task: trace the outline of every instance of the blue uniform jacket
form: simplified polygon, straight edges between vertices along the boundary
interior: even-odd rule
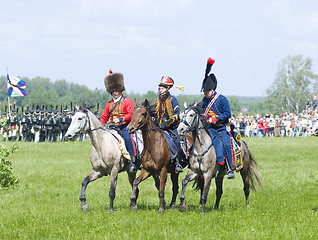
[[[219,95],[219,96],[211,106],[207,115],[207,118],[216,117],[218,120],[217,124],[214,125],[210,124],[210,127],[215,128],[213,129],[219,130],[219,128],[224,127],[226,123],[228,123],[229,120],[231,116],[230,104],[226,97],[222,95]],[[211,99],[209,99],[205,97],[202,99],[202,105],[201,105],[204,110],[206,109],[210,102],[217,93],[215,91],[215,93]]]
[[[167,94],[168,94],[166,98],[164,99],[157,98],[156,103],[155,111],[156,113],[156,119],[161,123],[168,121],[169,125],[169,129],[173,129],[177,128],[180,122],[180,116],[179,118],[180,112],[180,108],[177,99],[168,92]]]
[[[224,157],[226,153],[230,165],[232,165],[234,160],[233,153],[231,146],[230,137],[229,133],[226,130],[226,124],[229,120],[231,116],[230,104],[225,96],[219,95],[212,105],[209,109],[207,114],[207,118],[216,117],[218,120],[216,124],[208,123],[208,127],[215,149],[217,157],[217,162],[221,165],[225,164]],[[215,93],[211,99],[204,97],[200,105],[204,111],[205,111],[210,102],[217,93]]]

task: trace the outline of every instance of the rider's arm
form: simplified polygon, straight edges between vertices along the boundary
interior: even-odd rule
[[[219,101],[217,103],[217,114],[219,115],[215,117],[219,120],[217,121],[220,121],[226,122],[230,119],[231,115],[230,105],[228,99],[225,97],[221,95],[219,97]]]
[[[110,103],[109,101],[106,105],[100,118],[100,122],[104,125],[108,122],[109,118],[109,109]]]
[[[130,122],[132,117],[132,113],[134,109],[134,105],[132,100],[129,98],[125,98],[123,105],[123,112],[125,113],[124,117],[120,117],[119,119],[121,123],[122,122],[129,123]]]
[[[180,120],[180,116],[179,118],[180,112],[180,107],[178,102],[176,98],[172,97],[171,99],[172,113],[172,114],[168,120],[166,120],[163,124],[168,128],[173,125],[178,124],[179,124]]]

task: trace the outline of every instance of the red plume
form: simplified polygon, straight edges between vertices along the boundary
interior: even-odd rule
[[[113,73],[113,72],[110,68],[109,70],[109,75],[112,75]]]
[[[215,62],[215,60],[210,57],[210,59],[209,57],[207,61],[208,63],[209,64],[213,65]]]

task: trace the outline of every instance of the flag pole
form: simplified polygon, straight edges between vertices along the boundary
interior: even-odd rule
[[[11,111],[10,104],[10,98],[8,95],[8,105],[9,115]],[[8,67],[6,67],[7,75],[7,79],[8,77]],[[8,79],[7,80],[8,82]]]

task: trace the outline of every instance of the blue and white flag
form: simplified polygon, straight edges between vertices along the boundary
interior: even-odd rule
[[[13,76],[9,76],[9,74],[7,74],[7,78],[8,96],[9,97],[26,96],[27,95],[25,91],[23,89],[27,88],[26,87],[26,83],[24,81],[17,77]]]

